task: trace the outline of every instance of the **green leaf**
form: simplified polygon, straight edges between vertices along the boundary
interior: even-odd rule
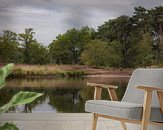
[[[37,98],[43,95],[42,93],[30,92],[21,92],[23,91],[20,92],[12,97],[12,98],[8,103],[1,107],[0,108],[0,113],[4,113],[5,112],[11,107],[13,107],[19,105],[27,104],[33,101]]]
[[[5,66],[0,69],[0,78],[2,75],[2,78],[5,78],[12,72],[14,65],[15,64],[11,63]]]
[[[0,89],[4,87],[5,85],[5,79],[1,79],[0,77]]]
[[[2,126],[0,126],[0,130],[19,130],[14,124],[10,123],[6,123]]]
[[[5,66],[0,69],[0,89],[4,87],[5,85],[5,78],[12,72],[14,64],[12,63],[10,64],[9,64]]]

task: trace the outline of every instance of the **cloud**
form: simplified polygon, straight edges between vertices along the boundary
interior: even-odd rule
[[[149,0],[111,0],[11,0],[0,0],[0,33],[2,30],[9,29],[18,32],[18,33],[23,32],[24,28],[33,27],[36,32],[36,38],[41,42],[45,43],[46,45],[50,43],[58,34],[63,33],[68,29],[75,27],[78,28],[87,25],[91,27],[96,28],[105,21],[116,17],[122,15],[131,15],[134,11],[133,7],[140,5],[149,8],[157,6],[163,5],[163,0],[155,0],[157,1]]]
[[[161,0],[135,0],[137,1],[133,1],[132,6],[133,6],[137,5],[142,6],[149,9],[155,7],[159,6],[163,6],[163,1]]]

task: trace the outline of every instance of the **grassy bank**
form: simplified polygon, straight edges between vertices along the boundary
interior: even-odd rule
[[[108,76],[108,75],[110,76],[114,75],[119,76],[127,76],[132,74],[133,69],[129,69],[113,68],[99,68],[87,66],[79,65],[27,65],[23,64],[21,65],[19,64],[14,66],[14,70],[12,74],[10,76],[17,78],[35,77],[80,77],[88,75],[88,76],[93,75],[97,75],[101,76],[103,75]]]
[[[66,67],[66,66],[64,67],[63,65],[63,67],[51,65],[15,65],[13,72],[10,76],[13,77],[17,78],[30,77],[80,77],[86,74],[83,70],[80,70]]]

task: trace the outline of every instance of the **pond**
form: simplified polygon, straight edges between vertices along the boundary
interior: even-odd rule
[[[120,87],[116,90],[118,97],[118,99],[121,100],[125,92],[129,77],[86,77],[88,78],[64,79],[12,79],[8,79],[6,83],[6,87],[2,88],[0,92],[0,106],[1,106],[9,101],[12,97],[12,96],[20,91],[31,91],[44,93],[44,95],[33,102],[29,104],[20,106],[14,107],[7,112],[11,112],[30,113],[43,112],[64,113],[83,113],[85,112],[84,107],[86,101],[92,99],[93,99],[94,88],[93,87],[89,87],[85,84],[88,82],[92,82],[110,84],[119,86]],[[105,99],[110,100],[108,94],[107,90],[102,91],[102,99]]]

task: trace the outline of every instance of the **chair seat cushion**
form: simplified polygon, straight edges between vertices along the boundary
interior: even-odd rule
[[[116,117],[132,120],[141,120],[142,118],[143,105],[141,104],[132,103],[124,102],[115,101],[97,100],[90,100],[86,102],[85,106],[85,110],[88,112],[90,112],[105,115]],[[161,113],[160,108],[153,107],[151,113],[151,121],[159,122],[163,122],[163,117]]]

